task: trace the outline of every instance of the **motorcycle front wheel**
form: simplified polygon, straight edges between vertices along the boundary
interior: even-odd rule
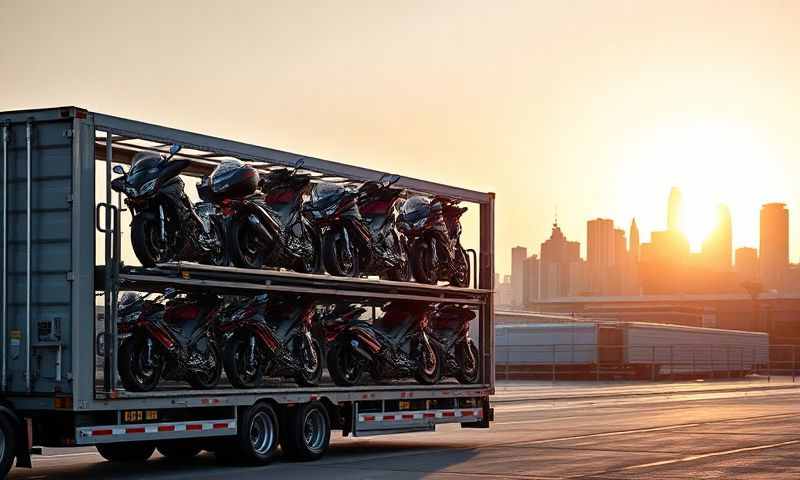
[[[470,263],[464,248],[458,247],[454,255],[453,273],[450,279],[450,284],[457,287],[469,288],[471,279]]]
[[[478,382],[480,374],[480,367],[479,352],[477,347],[471,340],[467,342],[461,342],[456,347],[456,359],[458,366],[458,371],[455,376],[458,381],[463,384],[474,384]]]
[[[304,337],[301,337],[296,351],[299,358],[297,359],[301,369],[295,377],[296,383],[301,386],[316,386],[320,381],[323,371],[323,365],[322,352],[319,343],[314,339],[310,340]]]
[[[252,335],[240,333],[235,335],[226,342],[224,348],[224,368],[228,379],[235,388],[253,388],[258,386],[264,376],[265,364],[261,360],[262,356],[256,344],[256,351],[251,352],[251,343]]]
[[[354,277],[358,275],[358,256],[353,245],[347,245],[347,239],[341,230],[330,230],[323,235],[323,250],[322,255],[324,267],[330,275],[344,277]]]
[[[170,247],[171,243],[168,232],[166,232],[167,238],[162,240],[161,236],[160,221],[155,218],[149,218],[145,215],[134,215],[131,226],[131,241],[132,247],[137,258],[144,267],[152,267],[159,263],[167,262],[173,260],[175,253]]]
[[[327,363],[329,374],[336,385],[343,386],[351,386],[360,385],[365,371],[366,361],[348,345],[336,342],[331,349],[327,358]]]
[[[241,218],[231,223],[230,238],[229,246],[232,262],[239,267],[258,269],[263,266],[266,258],[266,249],[264,248],[256,230],[245,218]]]
[[[434,262],[434,253],[430,244],[421,239],[414,243],[411,253],[409,252],[414,279],[419,283],[434,285],[438,284],[438,277],[437,266]]]
[[[126,390],[134,392],[147,392],[152,390],[158,385],[164,369],[165,363],[164,354],[159,345],[140,332],[123,340],[120,346],[118,354],[118,369],[123,385]],[[148,341],[152,342],[149,346]]]
[[[439,349],[430,342],[423,342],[421,341],[416,343],[415,348],[411,351],[415,352],[417,363],[417,370],[415,373],[415,378],[420,384],[431,385],[438,383],[441,379],[443,374],[443,366],[444,360]]]
[[[186,381],[195,389],[209,389],[214,387],[218,384],[221,377],[223,360],[219,350],[216,344],[209,341],[203,362],[203,368],[196,371],[191,371],[187,374]]]

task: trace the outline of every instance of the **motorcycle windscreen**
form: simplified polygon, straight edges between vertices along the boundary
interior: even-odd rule
[[[328,209],[339,202],[346,191],[344,187],[336,184],[328,183],[319,183],[313,190],[311,194],[311,204],[313,209],[324,211]]]
[[[249,195],[256,191],[258,185],[259,177],[258,173],[253,167],[242,162],[236,159],[226,159],[214,170],[210,176],[209,184],[211,191],[214,195],[228,195],[234,197],[239,197]]]

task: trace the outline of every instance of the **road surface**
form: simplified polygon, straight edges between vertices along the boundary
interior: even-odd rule
[[[34,470],[14,469],[10,479],[62,479],[73,480],[146,478],[150,480],[261,479],[479,479],[550,479],[573,478],[610,479],[695,479],[768,478],[772,480],[800,478],[800,388],[719,388],[719,384],[700,388],[650,385],[636,389],[625,389],[587,385],[565,388],[517,385],[499,389],[495,423],[490,430],[461,429],[451,424],[436,432],[359,439],[335,438],[325,459],[310,463],[277,462],[265,467],[234,467],[217,465],[212,454],[204,454],[189,463],[173,464],[155,455],[148,463],[134,466],[107,463],[91,449],[54,450],[34,459]]]

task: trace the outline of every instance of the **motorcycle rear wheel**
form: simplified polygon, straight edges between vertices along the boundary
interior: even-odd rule
[[[347,345],[337,342],[335,342],[327,357],[327,363],[329,374],[336,385],[341,386],[355,386],[361,384],[365,371],[366,361],[363,359]]]
[[[412,351],[415,353],[418,366],[414,376],[420,384],[431,385],[438,383],[441,379],[443,375],[443,367],[444,359],[439,348],[435,345],[431,343],[417,342]]]
[[[322,255],[324,267],[330,275],[344,277],[353,277],[357,276],[359,271],[358,256],[354,246],[350,245],[351,252],[348,258],[347,251],[346,239],[341,230],[333,230],[326,232],[323,236],[323,249]]]
[[[151,365],[147,366],[145,356],[147,338],[144,334],[138,333],[123,340],[120,346],[118,354],[118,369],[123,385],[126,390],[134,392],[147,392],[152,390],[158,385],[164,369],[165,363],[162,352],[157,344],[153,346]]]
[[[174,259],[175,253],[168,247],[171,243],[168,237],[165,246],[160,238],[160,231],[158,219],[149,218],[145,215],[134,215],[131,226],[131,243],[136,257],[144,267],[152,267],[159,263],[166,262]]]
[[[459,369],[455,376],[458,381],[463,384],[474,384],[478,382],[480,375],[480,361],[479,352],[477,346],[471,341],[459,343],[456,347],[456,359]]]
[[[263,247],[256,231],[248,222],[246,218],[240,218],[231,223],[229,248],[230,248],[231,259],[236,266],[246,268],[260,269],[264,265],[266,257],[266,249]]]
[[[433,256],[431,245],[423,240],[418,240],[414,245],[411,252],[409,252],[414,279],[419,283],[434,285],[438,284],[438,274],[437,270],[438,266],[434,265]]]
[[[470,264],[469,259],[464,249],[458,246],[454,256],[454,272],[451,276],[450,280],[450,284],[457,287],[467,288],[470,286],[471,276]]]
[[[208,357],[207,362],[214,364],[210,369],[197,372],[189,372],[186,378],[187,382],[195,389],[210,389],[218,385],[222,371],[222,356],[219,349],[215,343],[209,343],[207,353]]]
[[[256,356],[255,363],[251,365],[247,357],[250,346],[250,335],[240,333],[235,335],[225,343],[223,356],[224,360],[224,368],[228,379],[235,388],[253,388],[259,385],[264,376],[265,368],[264,362],[260,361],[261,356],[260,352],[256,352]]]

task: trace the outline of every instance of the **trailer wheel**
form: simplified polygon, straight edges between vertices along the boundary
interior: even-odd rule
[[[274,410],[268,403],[258,403],[246,409],[240,417],[235,445],[230,448],[224,447],[217,452],[218,457],[222,459],[229,459],[243,463],[262,465],[270,463],[273,458],[278,445],[279,431],[279,425],[278,418]]]
[[[150,458],[155,450],[154,444],[143,442],[123,442],[119,443],[100,444],[95,447],[103,458],[109,461],[114,462],[137,463],[146,461]]]
[[[16,455],[17,439],[17,434],[10,420],[4,415],[0,413],[0,478],[5,478],[12,466]]]
[[[323,456],[329,445],[331,432],[330,420],[326,407],[320,402],[315,401],[301,405],[296,408],[287,411],[287,415],[281,439],[281,446],[285,456],[289,459],[297,461],[307,461],[316,460]]]
[[[199,454],[203,449],[195,442],[190,440],[174,440],[160,443],[156,447],[159,453],[170,460],[179,461],[184,461],[192,458]]]

